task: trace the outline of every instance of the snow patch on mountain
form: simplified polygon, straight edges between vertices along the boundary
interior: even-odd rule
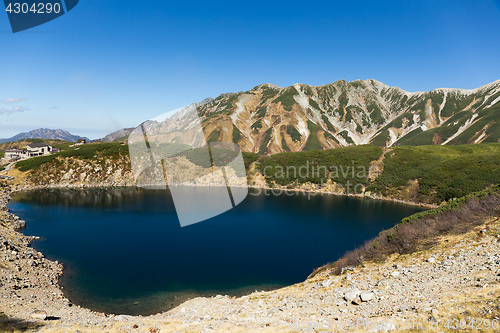
[[[493,106],[497,103],[500,102],[500,96],[499,96],[487,106],[485,107],[488,108],[489,108]]]
[[[474,143],[478,143],[482,142],[483,138],[486,136],[486,132],[483,131],[479,137],[474,141]]]
[[[296,88],[299,93],[298,95],[294,95],[293,98],[302,109],[305,112],[307,112],[307,110],[310,106],[309,103],[309,99],[300,88],[300,85],[297,89],[297,86]]]
[[[301,135],[301,136],[308,137],[309,135],[309,131],[305,122],[300,116],[296,114],[297,122],[298,120],[297,129]]]
[[[248,97],[244,96],[244,97],[239,99],[236,103],[236,107],[234,111],[230,116],[234,124],[238,119],[241,112],[245,111],[244,102],[248,101]]]
[[[443,122],[443,120],[441,116],[441,113],[444,108],[446,104],[448,93],[446,92],[444,92],[443,100],[440,107],[438,114],[439,122],[441,125]]]
[[[458,131],[441,144],[444,145],[448,143],[452,140],[459,136],[461,134],[473,124],[475,119],[479,116],[478,115],[476,112],[475,114],[473,114],[471,118],[466,121],[463,125],[459,127]]]

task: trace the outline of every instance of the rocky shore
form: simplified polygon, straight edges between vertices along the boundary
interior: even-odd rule
[[[82,160],[75,158],[68,158],[61,160],[61,164],[55,165],[49,164],[39,169],[23,172],[16,169],[14,164],[10,164],[6,170],[0,173],[5,177],[15,177],[10,180],[14,191],[45,188],[78,188],[135,186],[134,176],[130,168],[130,162],[126,157],[122,157],[117,160],[108,159],[96,160]],[[265,178],[255,167],[254,162],[248,171],[248,186],[274,193],[280,193],[284,191],[295,191],[307,193],[311,196],[318,194],[329,194],[395,202],[403,204],[428,208],[435,208],[439,205],[414,201],[400,197],[388,197],[378,193],[365,192],[364,188],[359,193],[341,190],[332,183],[326,183],[321,186],[311,183],[299,183],[292,186],[282,186],[275,184],[270,187]],[[202,177],[196,182],[196,186],[226,186],[223,177],[217,174],[212,177]],[[189,170],[188,174],[199,173],[199,167],[185,160],[182,170]],[[375,168],[370,168],[370,172],[374,170],[378,170],[376,175],[368,174],[369,179],[374,179],[383,168],[380,161],[374,161],[378,163]],[[239,177],[233,177],[231,181],[232,186],[242,183]],[[183,186],[189,186],[187,181]]]
[[[64,267],[60,263],[51,261],[28,245],[36,238],[23,236],[14,229],[22,227],[22,221],[11,214],[6,206],[12,192],[26,188],[5,186],[0,188],[0,304],[0,331],[13,332],[29,331],[50,332],[208,332],[217,331],[246,332],[341,331],[345,329],[375,332],[422,326],[429,331],[447,331],[446,324],[453,325],[453,319],[473,320],[488,319],[492,325],[500,320],[500,223],[497,217],[488,218],[483,225],[464,235],[444,237],[431,250],[403,256],[394,255],[388,262],[381,264],[367,263],[362,267],[354,268],[337,277],[321,273],[299,284],[268,292],[257,292],[238,298],[222,295],[209,298],[194,298],[167,312],[150,316],[131,316],[101,313],[82,308],[68,300],[57,283]],[[485,332],[497,330],[490,326]]]

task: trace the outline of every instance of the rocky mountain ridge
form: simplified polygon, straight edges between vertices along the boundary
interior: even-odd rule
[[[114,142],[119,140],[127,136],[131,133],[134,128],[125,128],[121,129],[111,133],[100,139],[95,140],[95,141],[100,142]]]
[[[59,129],[54,130],[45,128],[40,128],[32,131],[20,133],[10,138],[4,139],[0,139],[0,143],[15,142],[21,140],[34,138],[35,139],[43,139],[62,140],[71,142],[75,142],[81,139],[89,140],[88,138],[74,135],[67,131]]]
[[[298,84],[283,88],[270,84],[261,84],[248,91],[231,94],[224,94],[199,106],[197,110],[201,118],[206,137],[211,141],[228,141],[238,143],[243,151],[270,154],[282,152],[332,148],[370,143],[381,146],[438,144],[459,144],[489,142],[498,142],[500,138],[500,126],[497,114],[500,109],[500,80],[472,90],[443,88],[435,89],[429,92],[407,92],[397,87],[390,87],[381,82],[371,79],[348,82],[341,80],[322,86],[313,86]]]

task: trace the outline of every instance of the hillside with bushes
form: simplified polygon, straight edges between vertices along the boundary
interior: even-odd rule
[[[262,173],[268,186],[277,186],[285,188],[296,188],[307,183],[315,189],[347,194],[348,189],[346,185],[350,184],[349,193],[376,197],[381,196],[414,202],[437,204],[475,192],[500,183],[500,143],[484,143],[475,145],[398,147],[386,149],[371,145],[367,145],[324,150],[277,154],[259,157],[256,161],[255,170]]]
[[[71,185],[102,186],[114,186],[129,185],[133,183],[133,177],[131,170],[128,153],[128,146],[121,142],[115,142],[111,143],[94,143],[70,147],[68,143],[60,144],[62,151],[17,162],[15,167],[20,171],[28,174],[27,181],[34,185],[54,185],[58,186]]]
[[[417,203],[438,204],[496,185],[500,183],[500,143],[483,143],[472,145],[440,146],[428,146],[383,148],[373,145],[364,145],[324,150],[315,150],[292,153],[288,152],[267,156],[254,153],[243,153],[249,185],[254,186],[285,189],[301,189],[343,194],[354,194],[375,198],[390,198]],[[112,143],[95,143],[72,147],[65,147],[61,152],[20,161],[16,165],[16,169],[27,175],[27,180],[33,184],[86,184],[90,185],[103,184],[134,184],[127,144],[121,142]],[[196,150],[181,153],[194,167],[198,164]]]

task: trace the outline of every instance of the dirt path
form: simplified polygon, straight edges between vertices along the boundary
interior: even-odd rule
[[[12,167],[18,162],[16,161],[17,162],[12,162],[7,165],[5,169],[0,173],[2,174],[7,174],[8,171],[12,170]]]

